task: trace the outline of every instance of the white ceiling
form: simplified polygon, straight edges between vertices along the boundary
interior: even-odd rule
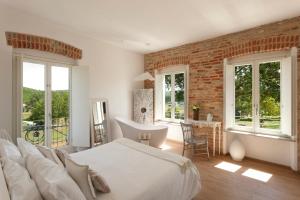
[[[59,24],[64,25],[75,31],[79,32],[93,38],[142,53],[146,53],[206,39],[242,30],[264,24],[293,17],[300,15],[300,0],[0,0],[3,3],[15,8],[52,21]]]

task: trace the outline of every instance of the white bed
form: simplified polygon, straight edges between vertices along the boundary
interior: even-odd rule
[[[200,177],[198,171],[194,165],[187,159],[175,154],[166,153],[154,148],[145,146],[138,143],[123,139],[123,142],[112,142],[95,148],[72,154],[71,155],[73,160],[80,164],[87,164],[93,169],[99,172],[106,180],[111,189],[111,192],[106,194],[102,193],[97,194],[97,199],[106,200],[191,200],[199,191],[201,186],[200,183]],[[188,167],[179,166],[181,162],[188,160]]]

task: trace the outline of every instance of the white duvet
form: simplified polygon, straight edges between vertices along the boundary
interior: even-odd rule
[[[106,180],[111,189],[111,193],[97,193],[97,200],[182,200],[191,200],[199,191],[201,186],[200,183],[200,177],[198,172],[194,165],[190,163],[189,167],[185,167],[184,170],[180,164],[187,161],[186,157],[181,161],[179,156],[174,154],[157,152],[150,147],[131,144],[133,142],[125,141],[128,139],[121,139],[121,141],[112,142],[95,148],[73,154],[70,155],[77,163],[89,165],[93,169],[99,172]]]

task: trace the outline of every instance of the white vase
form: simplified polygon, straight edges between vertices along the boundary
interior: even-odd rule
[[[245,152],[245,148],[241,142],[237,139],[235,139],[231,144],[229,150],[231,156],[233,160],[238,161],[242,161],[245,156],[246,150]]]
[[[207,120],[208,122],[212,122],[213,118],[213,115],[210,113],[208,113],[207,116]]]

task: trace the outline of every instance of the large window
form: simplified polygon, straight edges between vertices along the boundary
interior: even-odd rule
[[[183,72],[178,72],[180,73],[175,73],[165,74],[164,77],[164,117],[165,119],[182,120],[184,119],[185,103],[185,94],[184,96],[185,88],[185,77]]]
[[[187,104],[186,99],[187,93],[186,75],[187,77],[187,67],[185,66],[179,67],[169,68],[159,74],[156,74],[155,98],[155,116],[156,120],[178,121],[186,119],[186,110]]]
[[[34,144],[47,145],[53,147],[58,147],[64,145],[68,142],[69,128],[69,104],[70,100],[69,79],[69,69],[67,66],[29,60],[22,62],[22,111],[21,115],[22,123],[22,128],[21,137]]]
[[[226,109],[226,128],[229,129],[253,132],[253,133],[292,136],[292,64],[291,57],[284,54],[280,55],[272,55],[268,54],[268,56],[242,58],[229,61],[226,66]]]

